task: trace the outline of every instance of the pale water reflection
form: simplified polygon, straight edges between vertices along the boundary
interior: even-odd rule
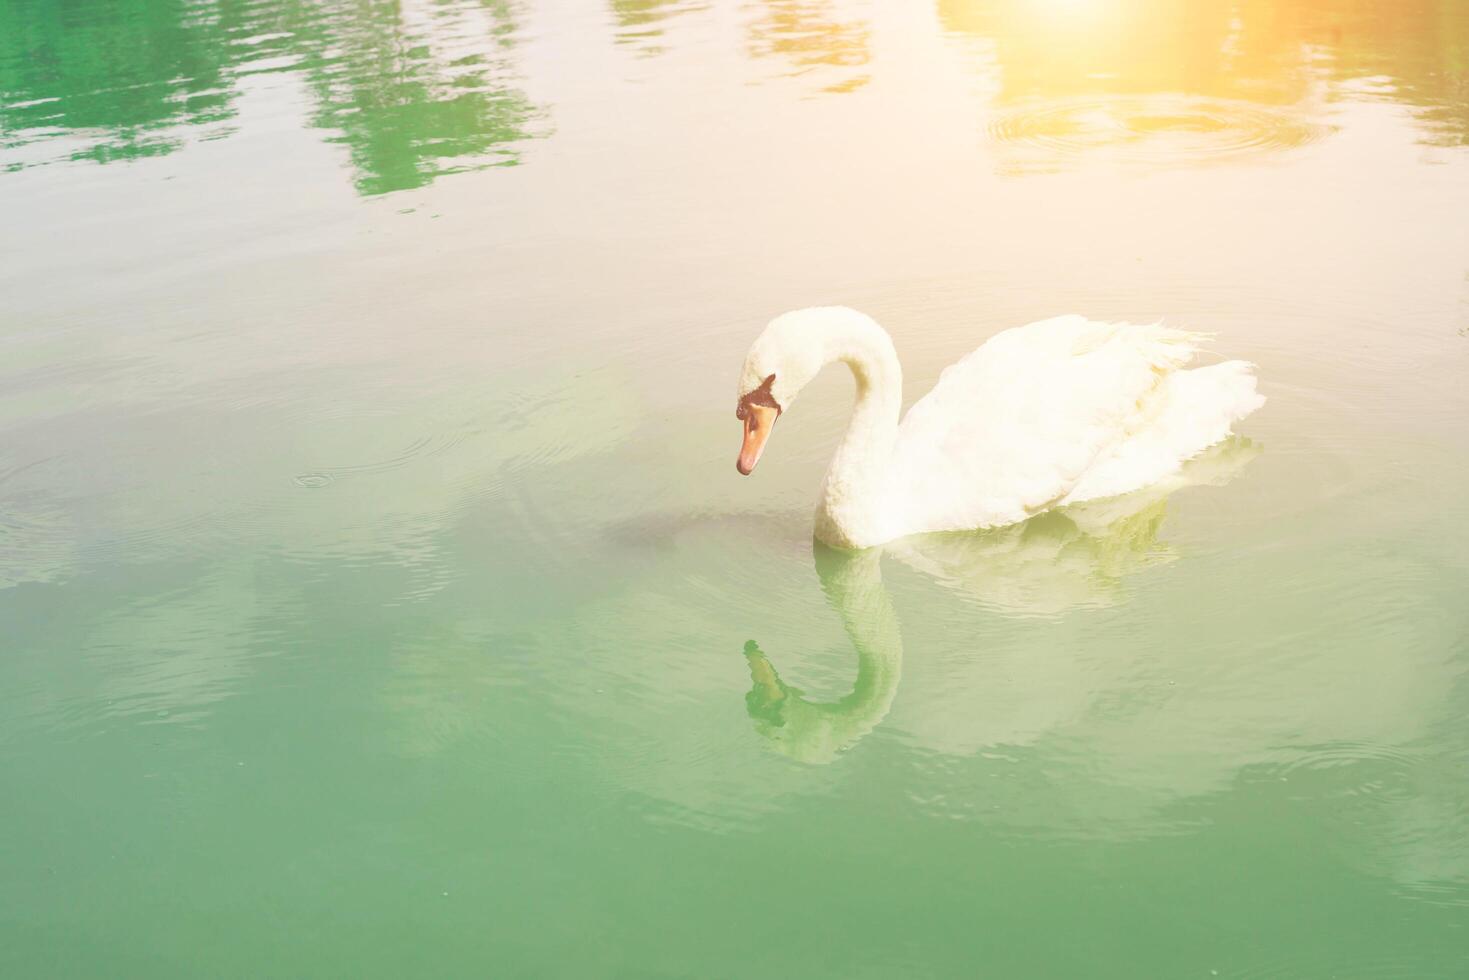
[[[784,683],[766,655],[753,640],[744,647],[754,685],[745,701],[759,732],[781,752],[804,763],[830,763],[884,720],[896,695],[902,670],[902,636],[898,618],[882,580],[881,557],[887,553],[980,607],[1009,617],[1057,617],[1071,610],[1110,606],[1124,599],[1124,578],[1177,556],[1159,537],[1169,495],[1188,486],[1227,484],[1259,451],[1259,447],[1236,437],[1195,459],[1164,484],[1122,497],[1082,504],[1039,516],[1019,525],[976,532],[919,535],[861,552],[845,553],[815,544],[815,567],[828,601],[839,616],[858,658],[857,677],[852,693],[833,703],[813,703]]]
[[[239,4],[218,0],[160,0],[135,9],[109,0],[92,0],[62,9],[16,0],[0,8],[0,160],[8,170],[64,161],[107,162],[170,154],[193,142],[234,137],[242,93],[281,89],[261,77],[284,75],[311,122],[348,149],[359,192],[373,194],[419,187],[441,175],[520,161],[524,141],[552,133],[547,110],[525,95],[514,48],[529,10],[497,0],[365,8],[326,0]],[[1455,146],[1469,138],[1469,113],[1463,93],[1469,12],[1453,0],[1418,0],[1386,10],[1365,0],[1268,4],[1232,0],[1050,3],[1039,0],[937,0],[936,18],[993,97],[994,112],[986,127],[1007,173],[1048,172],[1107,149],[1123,162],[1182,165],[1304,145],[1332,131],[1330,105],[1345,98],[1396,100],[1412,106],[1429,142]],[[758,63],[774,59],[785,76],[810,76],[820,93],[854,93],[873,79],[871,11],[829,0],[762,0],[740,7],[746,53]],[[677,42],[665,29],[683,18],[718,19],[716,5],[682,0],[612,0],[613,40],[656,55]]]
[[[871,57],[869,47],[870,29],[864,18],[852,16],[831,0],[761,0],[750,7],[754,15],[749,24],[749,52],[753,57],[778,59],[786,64],[788,73],[794,76],[810,75],[821,82],[821,90],[830,93],[850,92],[862,88],[872,77],[866,68]]]
[[[1371,2],[1269,4],[1216,0],[1187,4],[1158,0],[1130,3],[1073,2],[1059,5],[1031,0],[938,0],[939,22],[963,45],[994,92],[996,115],[987,130],[999,149],[1005,173],[1048,172],[1095,156],[1121,163],[1172,166],[1236,161],[1243,156],[1295,148],[1325,137],[1332,129],[1331,105],[1347,93],[1402,100],[1417,108],[1428,142],[1462,143],[1469,134],[1463,91],[1469,31],[1469,11],[1455,0],[1427,0],[1388,9]]]
[[[689,12],[707,10],[710,5],[702,0],[609,0],[616,25],[616,43],[632,45],[645,55],[655,55],[665,50],[663,41],[665,22]]]

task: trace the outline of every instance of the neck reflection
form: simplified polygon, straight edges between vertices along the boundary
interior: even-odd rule
[[[858,658],[857,678],[851,692],[833,703],[809,701],[801,690],[786,684],[753,639],[744,647],[753,685],[746,697],[746,707],[758,730],[777,750],[803,763],[829,764],[841,751],[863,738],[886,717],[897,691],[902,661],[902,637],[895,611],[881,577],[881,548],[855,552],[839,551],[813,541],[815,566],[830,605],[837,611]]]

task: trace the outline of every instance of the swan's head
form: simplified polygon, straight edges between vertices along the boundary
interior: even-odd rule
[[[772,372],[761,385],[742,395],[737,404],[736,416],[743,424],[743,442],[737,461],[737,469],[743,475],[750,475],[763,452],[767,440],[776,420],[782,411],[781,405],[772,397],[771,390],[776,376]]]
[[[744,425],[743,442],[736,468],[745,476],[754,470],[777,419],[790,405],[800,390],[821,370],[828,358],[824,334],[813,321],[825,310],[800,310],[773,319],[752,345],[744,363],[739,380],[736,416]]]

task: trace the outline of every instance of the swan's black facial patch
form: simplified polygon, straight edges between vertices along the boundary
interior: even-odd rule
[[[753,405],[774,408],[779,413],[783,410],[771,393],[771,388],[775,379],[775,374],[770,374],[759,387],[741,397],[737,406],[736,415],[737,419],[744,420],[748,413],[748,407]]]

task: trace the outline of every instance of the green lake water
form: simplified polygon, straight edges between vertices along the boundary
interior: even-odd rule
[[[1469,973],[1469,8],[1455,0],[947,0],[907,3],[846,0],[0,0],[0,977],[1231,978],[1462,978]],[[1189,483],[1009,528],[842,555],[811,544],[815,490],[850,406],[851,381],[823,374],[782,422],[756,475],[736,476],[735,377],[749,343],[772,314],[822,302],[861,307],[892,331],[914,400],[948,364],[1001,329],[1064,312],[1206,330],[1218,354],[1256,361],[1268,404],[1184,475]]]

